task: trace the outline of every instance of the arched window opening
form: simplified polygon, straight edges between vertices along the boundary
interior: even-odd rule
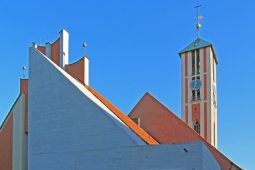
[[[196,123],[194,125],[194,129],[199,135],[200,133],[200,125],[198,121],[196,121]]]

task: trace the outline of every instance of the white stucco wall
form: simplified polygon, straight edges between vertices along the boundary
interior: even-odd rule
[[[164,145],[157,145],[135,146],[131,147],[111,148],[99,149],[101,150],[94,149],[83,151],[77,152],[74,155],[71,151],[67,153],[64,161],[62,153],[52,153],[39,155],[35,155],[33,159],[34,163],[38,166],[33,170],[39,170],[43,169],[52,170],[86,170],[84,169],[93,170],[161,170],[220,170],[219,166],[203,143],[199,142],[195,142],[193,143],[172,144]],[[188,150],[188,152],[184,152],[184,148]],[[47,160],[47,164],[46,162],[41,160]]]
[[[125,125],[119,120],[104,106],[91,94],[88,91],[85,87],[81,85],[78,87],[71,81],[76,81],[75,79],[71,80],[67,76],[60,71],[61,69],[55,65],[34,48],[30,48],[29,95],[29,140],[29,161],[30,169],[36,168],[33,157],[37,155],[48,154],[54,152],[63,154],[63,161],[67,161],[70,155],[64,153],[72,151],[75,156],[75,152],[82,150],[99,149],[107,148],[140,145],[144,145],[146,144]]]

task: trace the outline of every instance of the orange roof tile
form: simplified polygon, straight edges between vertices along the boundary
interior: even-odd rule
[[[158,144],[158,142],[153,138],[145,131],[135,123],[127,116],[116,107],[112,104],[106,99],[96,91],[92,88],[91,87],[87,87],[90,92],[96,97],[109,109],[124,123],[135,133],[145,142],[148,144]]]
[[[85,84],[84,83],[83,81],[78,78],[79,76],[77,75],[85,73],[82,73],[83,69],[77,69],[76,72],[69,72],[71,71],[67,69],[66,71],[80,83],[84,86],[96,97],[111,111],[124,123],[136,134],[145,142],[148,144],[157,144],[159,143],[144,130],[135,123],[127,116],[116,107],[112,104],[100,94],[97,91],[90,87]]]
[[[239,169],[242,169],[236,165],[223,154],[198,134],[190,127],[170,110],[150,94],[146,93],[142,98],[136,105],[128,116],[132,118],[139,117],[141,121],[141,127],[152,135],[160,144],[164,144],[184,142],[201,141],[205,143],[212,154],[218,162],[223,170],[228,169],[234,166]]]

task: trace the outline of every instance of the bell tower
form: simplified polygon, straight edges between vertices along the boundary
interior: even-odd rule
[[[216,55],[212,44],[200,38],[199,35],[201,26],[200,21],[203,17],[198,15],[198,8],[202,5],[197,5],[197,22],[196,26],[197,30],[197,39],[190,44],[179,53],[181,60],[181,64],[182,72],[181,76],[182,88],[182,120],[186,123],[205,139],[207,141],[215,147],[217,148],[217,111],[216,74],[216,66],[218,63]]]

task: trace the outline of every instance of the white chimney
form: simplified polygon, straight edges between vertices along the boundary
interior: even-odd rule
[[[84,81],[85,85],[89,86],[89,59],[86,55],[84,58],[84,73],[85,71],[84,76]]]
[[[69,33],[64,29],[63,28],[60,32],[60,67],[64,68],[66,64],[67,65],[68,64],[69,52]]]

